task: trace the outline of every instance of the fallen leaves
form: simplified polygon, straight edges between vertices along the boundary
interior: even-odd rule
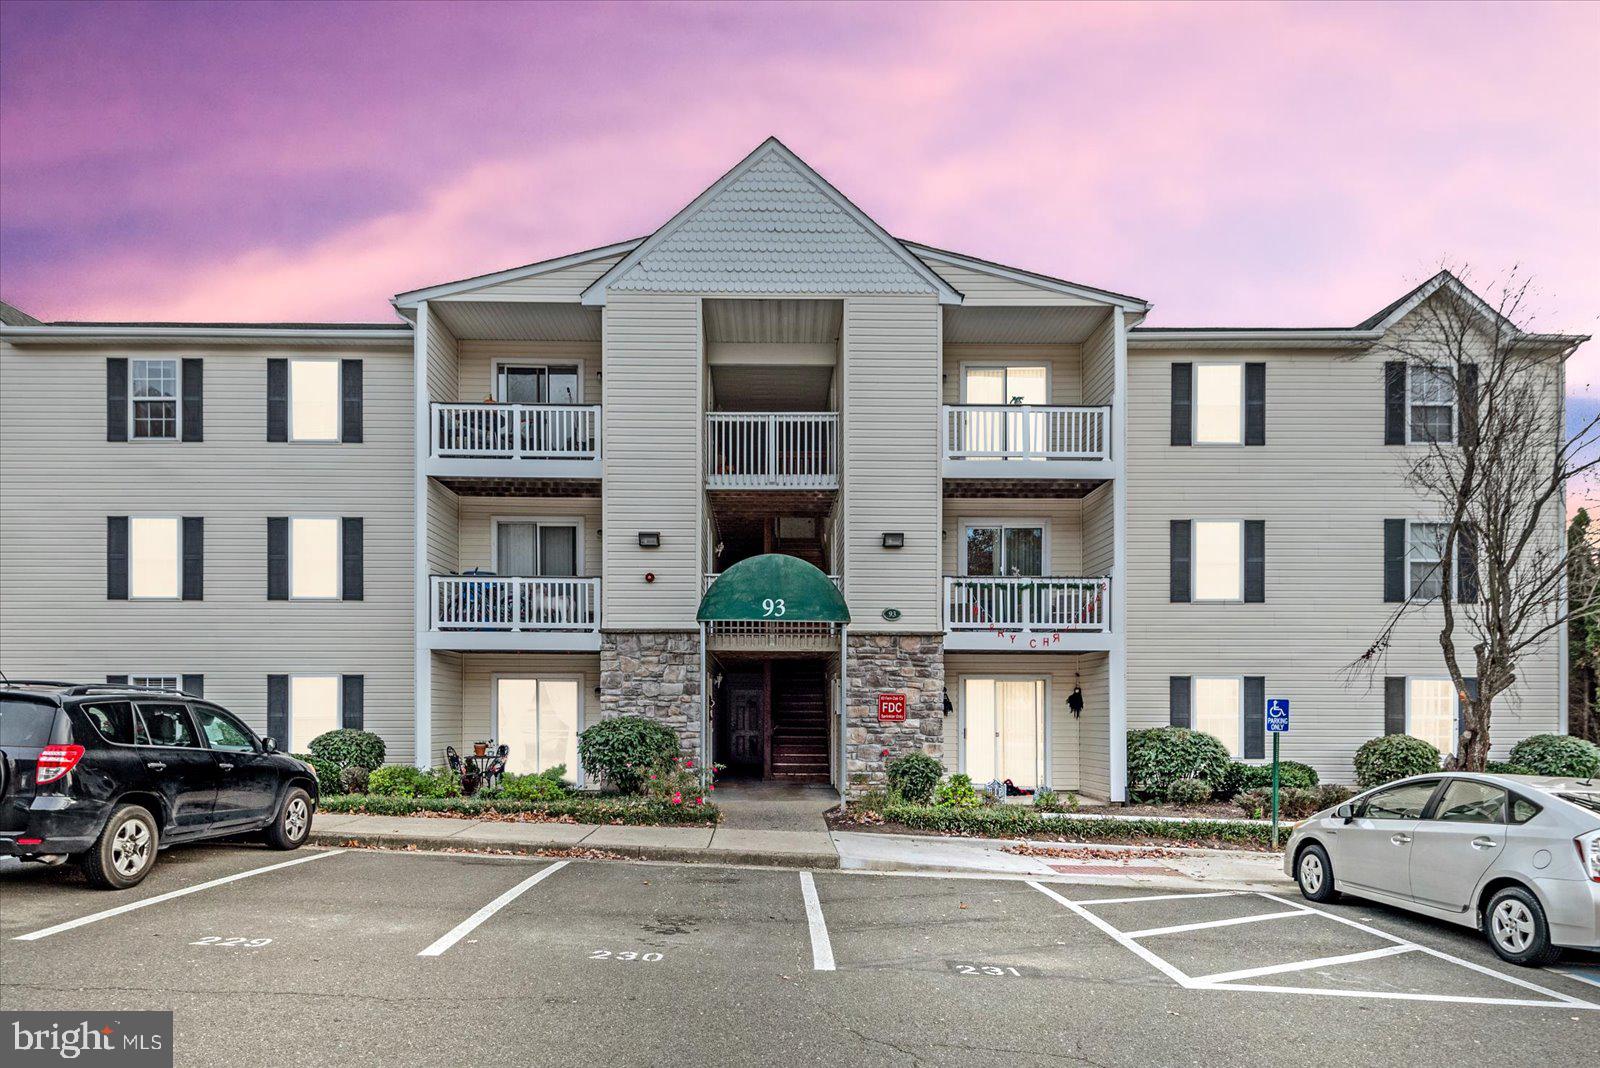
[[[1176,858],[1184,855],[1180,850],[1160,847],[1147,847],[1127,849],[1110,849],[1085,846],[1077,847],[1062,847],[1038,846],[1027,843],[1018,843],[1004,848],[1004,852],[1024,856],[1042,858],[1103,861],[1126,863],[1153,859]]]

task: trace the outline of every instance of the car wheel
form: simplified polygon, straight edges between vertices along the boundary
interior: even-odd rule
[[[1501,889],[1493,897],[1483,915],[1483,931],[1495,953],[1510,963],[1526,966],[1540,966],[1554,962],[1561,951],[1550,942],[1548,922],[1541,905],[1531,892],[1521,887],[1512,886]]]
[[[294,850],[304,844],[311,829],[313,806],[308,792],[301,787],[292,787],[287,793],[274,820],[265,831],[264,839],[271,848],[282,850]]]
[[[1340,894],[1335,885],[1331,862],[1325,849],[1320,844],[1310,843],[1301,852],[1295,865],[1296,879],[1303,897],[1317,903],[1331,903],[1339,900]]]
[[[116,808],[93,847],[79,857],[79,866],[90,884],[101,889],[127,889],[140,883],[153,867],[159,845],[159,832],[155,819],[146,808],[130,804]]]

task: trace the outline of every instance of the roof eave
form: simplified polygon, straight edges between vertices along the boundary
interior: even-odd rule
[[[1124,311],[1144,315],[1154,306],[1141,298],[1099,289],[974,257],[914,242],[902,240],[902,244],[920,258],[932,259],[1018,282],[1121,307]]]
[[[546,273],[624,252],[630,252],[646,239],[641,237],[569,254],[530,264],[401,293],[392,298],[391,303],[397,308],[413,308],[423,301],[455,295],[497,284]]]

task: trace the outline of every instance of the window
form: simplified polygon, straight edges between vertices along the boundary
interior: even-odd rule
[[[151,703],[139,703],[138,712],[143,725],[143,731],[151,745],[190,748],[199,748],[198,739],[189,720],[186,707],[181,704]]]
[[[967,367],[963,369],[964,403],[994,405],[1042,405],[1047,403],[1048,368],[1040,366]]]
[[[135,716],[132,704],[127,702],[105,702],[78,706],[80,710],[91,722],[99,733],[109,742],[126,745],[141,744],[150,744],[141,720]]]
[[[255,743],[247,730],[240,724],[217,710],[201,706],[193,706],[193,711],[209,747],[214,750],[234,752],[256,752]]]
[[[1227,750],[1230,756],[1238,758],[1242,747],[1242,702],[1243,680],[1238,677],[1205,678],[1197,676],[1193,681],[1193,729],[1215,736]]]
[[[1435,779],[1421,782],[1405,784],[1380,790],[1371,795],[1362,803],[1360,816],[1369,819],[1419,819],[1438,784]]]
[[[530,521],[496,520],[495,525],[495,549],[494,570],[498,575],[527,577],[536,576],[569,577],[579,574],[579,526],[573,522],[546,523]]]
[[[171,691],[176,693],[181,691],[181,677],[168,675],[129,675],[128,680],[129,686]]]
[[[285,750],[304,750],[310,741],[324,733],[337,729],[341,722],[341,678],[337,675],[327,676],[294,676],[290,678],[289,697],[289,739],[284,746]]]
[[[1442,557],[1449,524],[1428,522],[1409,522],[1408,527],[1407,550],[1407,568],[1410,597],[1417,600],[1436,600],[1442,595],[1445,576],[1442,566]]]
[[[1507,792],[1495,786],[1470,780],[1453,780],[1447,783],[1434,816],[1439,821],[1463,823],[1503,823],[1506,819]]]
[[[578,773],[577,736],[581,711],[581,688],[577,679],[503,677],[496,680],[495,696],[498,738],[509,747],[507,770],[514,773],[535,773],[565,764],[568,778],[576,779]]]
[[[1408,678],[1407,695],[1407,734],[1428,742],[1444,754],[1453,753],[1456,747],[1457,697],[1450,679],[1426,678]]]
[[[964,573],[969,576],[1039,576],[1045,574],[1045,526],[1041,523],[1033,522],[1015,525],[977,521],[964,526]]]
[[[518,365],[502,364],[496,369],[495,398],[502,403],[567,405],[579,403],[580,373],[577,365]]]
[[[1244,379],[1244,364],[1198,364],[1195,369],[1195,444],[1239,444],[1243,443]]]
[[[1413,443],[1448,443],[1454,440],[1455,398],[1451,374],[1447,369],[1413,365],[1409,369],[1409,440]]]
[[[980,788],[987,783],[1008,780],[1022,789],[1038,789],[1045,781],[1044,756],[1045,679],[1038,678],[970,678],[963,680],[963,770]]]
[[[135,517],[130,520],[129,571],[129,597],[143,599],[177,599],[180,595],[180,519],[165,517]]]
[[[290,544],[290,597],[296,599],[337,599],[340,595],[341,557],[339,520],[327,518],[292,518]]]
[[[961,448],[966,452],[1001,457],[1006,453],[1036,453],[1049,446],[1049,414],[1045,412],[978,411],[966,413],[961,424]],[[1048,404],[1048,370],[1044,365],[1025,366],[967,366],[962,369],[961,390],[963,404],[998,406],[1038,406]]]
[[[1194,601],[1240,601],[1243,597],[1243,525],[1241,521],[1198,521],[1193,522],[1194,538]]]
[[[133,359],[131,363],[131,387],[129,396],[131,409],[131,439],[136,440],[179,440],[179,361],[175,359]]]
[[[324,359],[290,359],[289,364],[289,439],[296,442],[337,442],[340,438],[340,364],[338,360]]]

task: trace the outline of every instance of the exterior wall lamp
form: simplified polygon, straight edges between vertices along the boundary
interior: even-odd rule
[[[640,531],[637,535],[638,547],[648,549],[655,549],[660,547],[661,543],[661,536],[659,531]]]
[[[883,532],[881,546],[886,549],[899,549],[904,547],[904,532]]]

